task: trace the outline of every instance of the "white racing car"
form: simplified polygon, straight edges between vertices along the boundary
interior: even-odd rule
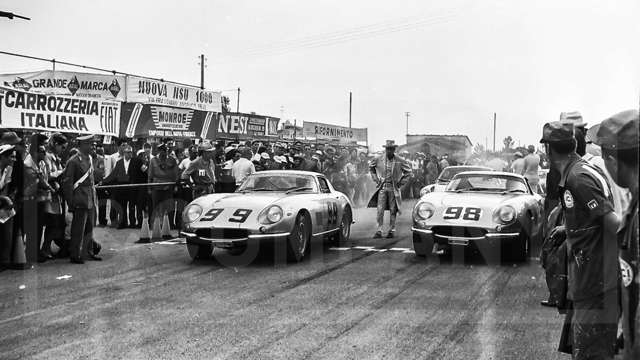
[[[249,246],[257,246],[264,241],[286,241],[289,260],[300,261],[309,253],[311,239],[329,236],[336,242],[348,241],[350,235],[353,207],[347,196],[340,192],[336,191],[323,174],[310,172],[281,170],[283,171],[262,171],[249,176],[235,193],[212,194],[199,197],[186,206],[183,215],[184,224],[181,234],[186,240],[189,254],[193,259],[210,257],[214,247],[224,248],[236,253],[241,252]]]

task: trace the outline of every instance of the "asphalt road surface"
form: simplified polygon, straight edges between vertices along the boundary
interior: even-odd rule
[[[280,259],[278,248],[260,254],[248,265],[229,258],[224,251],[216,250],[216,259],[192,262],[180,240],[150,244],[135,244],[139,233],[132,230],[96,229],[96,236],[103,244],[103,261],[77,265],[61,259],[48,262],[30,271],[5,271],[0,273],[0,359],[390,359],[569,359],[556,352],[562,321],[556,310],[541,307],[538,302],[546,296],[543,274],[537,260],[516,264],[485,263],[480,257],[454,257],[449,261],[417,258],[411,251],[410,204],[404,204],[395,239],[372,239],[375,223],[375,209],[357,209],[350,243],[337,249],[321,242],[314,243],[310,259],[298,264],[288,264]]]

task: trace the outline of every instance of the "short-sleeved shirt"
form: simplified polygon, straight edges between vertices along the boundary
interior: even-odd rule
[[[617,243],[615,238],[608,239],[604,238],[605,231],[602,221],[604,216],[613,210],[611,192],[608,184],[600,170],[589,164],[575,155],[567,169],[560,179],[559,188],[560,201],[565,215],[565,225],[567,233],[569,276],[569,295],[573,301],[577,301],[600,295],[604,292],[617,286],[618,274]]]
[[[207,164],[200,156],[198,158],[191,162],[189,166],[183,173],[182,178],[190,178],[197,185],[210,185],[214,184],[215,180],[215,164],[211,159]]]
[[[511,168],[513,172],[514,173],[522,175],[524,174],[525,166],[525,162],[524,158],[517,158],[519,159],[515,159],[512,163]]]

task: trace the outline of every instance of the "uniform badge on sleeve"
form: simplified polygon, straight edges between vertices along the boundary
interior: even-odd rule
[[[569,190],[565,190],[563,197],[565,205],[568,208],[573,208],[574,204],[574,199],[572,195]]]
[[[632,282],[634,276],[633,271],[633,270],[629,264],[624,260],[620,258],[619,259],[620,267],[622,278],[622,282],[624,287],[628,287]]]
[[[598,202],[596,200],[592,200],[590,201],[589,201],[587,205],[589,209],[593,210],[597,208],[598,206]]]

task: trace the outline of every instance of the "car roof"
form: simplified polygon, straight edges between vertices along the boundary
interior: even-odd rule
[[[524,179],[523,175],[508,172],[498,171],[466,171],[464,172],[458,173],[455,177],[463,175],[478,175],[497,176],[501,176],[514,177],[520,179]]]
[[[482,169],[491,170],[491,168],[483,166],[477,165],[456,165],[454,166],[448,166],[443,169],[443,170],[451,168],[451,169],[464,168],[473,168]]]
[[[307,171],[299,170],[263,170],[265,171],[261,171],[251,174],[254,175],[258,175],[268,173],[274,175],[278,174],[279,175],[297,175],[316,176],[320,176],[324,177],[324,175],[320,173]]]

